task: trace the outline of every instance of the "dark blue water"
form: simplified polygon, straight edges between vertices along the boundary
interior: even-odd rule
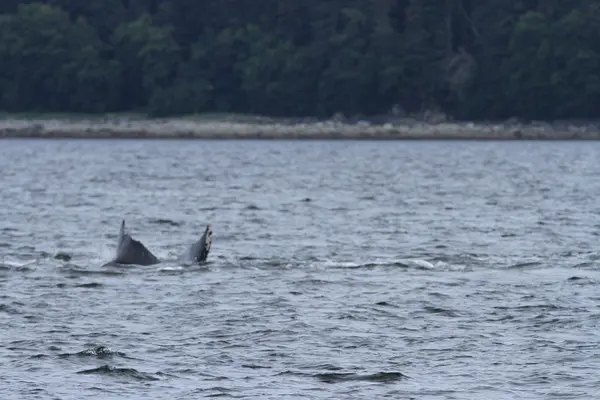
[[[1,399],[192,399],[205,397],[279,399],[591,399],[600,392],[597,374],[600,363],[600,245],[600,143],[353,142],[181,141],[38,141],[5,140],[0,143],[0,393]],[[125,218],[132,234],[164,261],[152,267],[103,267],[114,255],[120,219]],[[206,265],[182,268],[175,259],[202,234],[207,222],[214,228],[213,247]]]

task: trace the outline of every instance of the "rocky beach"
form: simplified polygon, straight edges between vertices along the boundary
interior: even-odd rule
[[[405,140],[593,140],[600,139],[600,124],[592,123],[558,122],[553,123],[543,122],[526,123],[511,121],[488,123],[460,122],[444,120],[405,118],[370,120],[342,120],[338,118],[324,121],[310,120],[290,120],[253,117],[228,116],[222,117],[152,119],[132,117],[71,118],[67,117],[19,118],[6,117],[0,120],[0,138],[134,139],[321,139],[332,140],[336,139]]]

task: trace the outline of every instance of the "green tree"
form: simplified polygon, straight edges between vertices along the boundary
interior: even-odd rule
[[[554,93],[551,111],[552,117],[565,118],[592,118],[597,116],[597,105],[600,100],[600,5],[592,4],[579,10],[573,10],[553,24],[550,29],[548,44],[552,49],[552,59],[549,82],[548,86],[552,88]]]
[[[538,118],[597,118],[600,93],[600,7],[596,0],[379,0],[303,0],[264,0],[258,8],[254,0],[107,0],[95,3],[76,0],[3,0],[0,5],[0,108],[9,111],[55,111],[68,112],[147,111],[150,115],[161,116],[212,111],[298,116],[330,116],[338,111],[348,116],[383,113],[396,104],[410,112],[440,109],[459,119]]]
[[[377,69],[370,50],[370,39],[373,27],[365,15],[360,10],[343,8],[339,12],[339,29],[331,35],[327,43],[328,53],[328,62],[319,78],[318,95],[319,113],[323,115],[330,115],[336,112],[355,114],[371,111],[369,98],[373,97],[377,89]]]
[[[509,102],[513,104],[514,109],[534,118],[542,118],[547,117],[554,101],[550,80],[552,57],[552,49],[550,39],[550,26],[544,15],[534,12],[528,12],[521,17],[514,30],[509,47],[511,54],[506,64],[507,78],[508,76],[507,94]]]
[[[165,91],[174,80],[179,64],[179,47],[175,42],[171,34],[172,28],[153,25],[151,16],[144,14],[134,21],[122,24],[116,29],[112,39],[116,56],[122,66],[121,85],[122,108],[130,107],[136,109],[147,107],[152,101],[153,96],[157,96]]]
[[[2,62],[0,85],[2,96],[1,104],[5,109],[13,111],[29,110],[44,111],[59,111],[68,110],[84,112],[101,112],[110,108],[110,102],[114,97],[114,85],[118,64],[110,60],[106,60],[101,57],[102,44],[96,34],[94,28],[81,18],[72,23],[67,14],[59,8],[48,5],[35,3],[19,6],[15,14],[0,17],[0,58]]]

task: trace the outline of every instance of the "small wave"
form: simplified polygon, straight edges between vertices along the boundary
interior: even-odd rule
[[[378,306],[391,307],[397,307],[397,306],[390,303],[386,301],[380,301],[374,304]]]
[[[157,381],[160,379],[153,374],[142,372],[132,368],[121,368],[113,367],[108,365],[104,365],[99,367],[80,371],[77,372],[77,374],[85,374],[106,375],[124,377],[130,378],[141,381]]]
[[[17,248],[17,250],[21,253],[35,253],[35,247],[27,245],[25,245]],[[46,253],[41,253],[44,254]]]
[[[329,268],[356,269],[362,269],[364,268],[369,269],[383,267],[391,267],[422,270],[464,270],[466,267],[462,265],[453,265],[443,261],[438,261],[432,262],[422,259],[398,259],[400,260],[382,261],[375,261],[362,263],[350,262],[344,262],[326,261],[323,265]]]
[[[97,346],[92,348],[91,348],[75,353],[67,353],[59,354],[59,358],[82,357],[89,357],[106,358],[114,356],[127,357],[125,353],[119,352],[107,347],[103,346]]]
[[[38,262],[38,259],[32,259],[34,260],[25,261],[21,261],[3,260],[0,264],[0,266],[6,269],[24,270],[28,270],[32,269],[30,267],[34,265]]]
[[[156,270],[159,272],[180,272],[185,270],[184,267],[180,266],[167,266],[163,267],[160,267]]]
[[[86,283],[75,285],[75,287],[82,288],[99,288],[105,286],[101,283],[93,282],[88,282],[90,283]]]
[[[591,285],[596,285],[598,281],[588,278],[589,277],[576,276],[572,276],[567,279],[567,282],[571,283],[571,284],[580,286]]]
[[[201,395],[201,397],[209,398],[226,397],[231,398],[236,397],[231,395],[232,389],[230,389],[223,387],[216,386],[216,387],[207,388],[195,389],[187,393],[183,398],[197,398]]]
[[[65,252],[59,252],[54,255],[54,259],[63,261],[67,262],[71,260],[72,258],[73,257],[69,254]]]
[[[255,369],[269,369],[273,367],[260,365],[248,364],[241,364],[242,368]]]
[[[182,225],[181,223],[168,219],[156,218],[158,219],[151,219],[149,223],[163,225],[168,225],[176,227],[178,227]]]
[[[580,269],[594,269],[595,263],[591,262],[582,262],[573,266],[573,268]]]
[[[517,263],[512,265],[507,268],[509,269],[529,269],[538,267],[542,265],[542,264],[543,263],[534,261],[535,262],[529,262]]]
[[[264,260],[261,264],[261,266],[270,268],[277,268],[286,269],[293,268],[297,266],[296,264],[289,260],[276,258],[271,258],[273,259]]]
[[[493,308],[500,310],[527,311],[525,312],[535,311],[542,312],[562,310],[568,310],[568,307],[559,306],[554,304],[534,304],[530,305],[522,305],[510,307],[508,306],[496,306]]]
[[[23,313],[21,312],[16,308],[6,304],[0,304],[0,313],[4,313],[12,315],[21,314]]]
[[[31,359],[42,359],[50,357],[49,355],[43,354],[39,353],[41,354],[36,354],[29,357]]]
[[[404,263],[407,267],[411,267],[424,270],[432,270],[436,269],[436,266],[444,265],[446,263],[439,262],[434,265],[434,264],[428,261],[421,259],[408,259],[410,260],[401,261],[401,263]]]
[[[322,373],[314,375],[316,378],[326,383],[336,383],[352,381],[362,381],[382,383],[392,383],[409,377],[399,372],[379,372],[377,373],[364,375],[352,373]]]
[[[119,270],[104,269],[100,270],[96,270],[84,269],[74,264],[66,264],[58,269],[62,273],[71,275],[72,276],[92,276],[96,275],[105,276],[117,276],[124,275],[124,272]]]
[[[426,312],[434,314],[441,315],[449,317],[456,317],[457,315],[458,314],[454,311],[449,309],[439,307],[431,306],[425,306],[424,309]]]

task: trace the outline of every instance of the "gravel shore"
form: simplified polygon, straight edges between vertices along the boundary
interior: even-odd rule
[[[143,138],[166,139],[346,139],[417,140],[421,139],[504,140],[567,140],[580,139],[595,140],[600,139],[600,126],[593,124],[579,125],[564,123],[536,123],[526,124],[514,122],[498,123],[443,122],[439,123],[430,123],[407,119],[381,123],[359,121],[351,123],[330,121],[320,122],[282,122],[258,118],[253,121],[196,119],[141,119],[119,118],[77,119],[60,118],[36,119],[6,119],[0,120],[0,138],[91,138],[132,139]]]

